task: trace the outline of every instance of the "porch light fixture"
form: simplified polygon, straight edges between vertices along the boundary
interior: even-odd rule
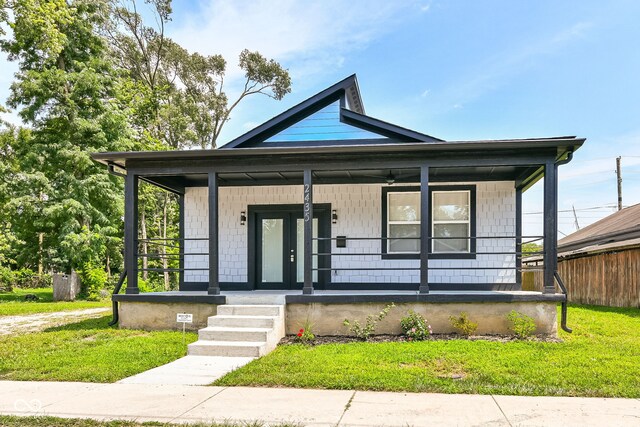
[[[336,224],[338,219],[337,213],[336,210],[332,210],[331,214],[332,224]]]
[[[388,185],[393,185],[395,182],[395,177],[391,171],[390,171],[386,178],[386,181]]]
[[[244,226],[246,222],[246,213],[245,211],[241,211],[240,220],[240,225]]]

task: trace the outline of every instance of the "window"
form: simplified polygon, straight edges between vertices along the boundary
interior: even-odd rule
[[[387,253],[415,253],[419,252],[420,240],[407,239],[413,237],[420,238],[420,192],[388,192],[387,203],[388,220],[387,224],[388,248]]]
[[[475,236],[475,186],[461,185],[459,186],[429,186],[429,197],[431,209],[429,213],[430,229],[432,238],[430,258],[475,258],[475,240],[470,238]],[[422,217],[420,209],[420,194],[419,187],[390,187],[382,189],[383,208],[382,223],[383,237],[382,246],[383,258],[418,258],[420,251],[420,225]]]
[[[432,253],[466,253],[470,252],[470,240],[466,238],[470,236],[471,227],[470,214],[470,190],[462,190],[460,191],[432,191],[431,205],[432,211],[432,237],[436,238],[443,237],[447,239],[436,239],[432,240]],[[465,237],[464,239],[453,239],[457,237]]]

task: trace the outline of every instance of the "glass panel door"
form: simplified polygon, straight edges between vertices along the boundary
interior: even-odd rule
[[[265,283],[284,282],[284,277],[283,265],[284,257],[284,219],[280,218],[266,218],[261,221],[262,240],[261,243],[262,248],[261,255],[261,282]]]

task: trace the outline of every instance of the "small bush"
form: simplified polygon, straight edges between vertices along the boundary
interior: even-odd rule
[[[363,327],[358,320],[350,321],[346,318],[342,324],[347,327],[351,333],[352,333],[358,338],[365,341],[374,333],[378,322],[382,321],[387,316],[389,312],[395,305],[392,303],[384,307],[377,315],[371,314],[367,316],[366,321]]]
[[[315,335],[312,331],[313,325],[307,319],[302,326],[296,335],[295,341],[307,344],[313,342],[315,339]]]
[[[51,275],[47,274],[38,274],[32,270],[27,268],[23,268],[14,272],[14,286],[23,289],[30,289],[52,287],[52,279]]]
[[[12,292],[15,281],[15,275],[13,271],[9,268],[0,266],[0,292]]]
[[[533,334],[536,329],[536,325],[534,319],[522,313],[513,310],[508,314],[508,319],[511,323],[511,329],[518,338],[522,339],[527,338]]]
[[[432,328],[425,318],[411,309],[406,317],[403,317],[400,322],[404,335],[408,337],[409,340],[426,340],[432,333]]]
[[[81,297],[82,297],[88,300],[100,300],[100,291],[105,287],[108,277],[106,271],[100,266],[96,266],[90,263],[86,263],[78,273],[81,280]]]
[[[459,316],[450,316],[449,319],[451,325],[460,332],[464,336],[468,337],[474,334],[477,329],[478,325],[476,322],[472,322],[468,317],[468,314],[465,312],[461,312]]]

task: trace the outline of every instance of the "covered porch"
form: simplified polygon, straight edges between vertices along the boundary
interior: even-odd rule
[[[113,173],[126,172],[125,239],[126,295],[139,295],[138,276],[142,269],[138,225],[138,184],[143,180],[178,195],[180,210],[179,238],[147,244],[170,245],[178,250],[179,267],[170,270],[179,274],[180,294],[185,297],[198,290],[215,297],[225,290],[265,290],[259,270],[261,261],[258,207],[268,210],[278,210],[285,205],[296,218],[291,233],[298,232],[289,258],[295,266],[287,286],[276,285],[271,289],[292,290],[301,295],[323,295],[317,291],[414,291],[423,296],[436,291],[517,291],[521,289],[522,242],[533,241],[543,244],[545,294],[555,294],[557,215],[557,166],[567,161],[581,141],[569,137],[538,140],[521,140],[384,144],[343,146],[251,148],[201,151],[96,154],[95,158],[107,164]],[[458,235],[454,226],[439,233],[433,208],[435,191],[452,190],[469,193],[464,233]],[[542,236],[523,236],[522,231],[522,192],[544,176],[544,232]],[[388,216],[389,191],[408,191],[414,196],[416,206],[401,205],[425,214],[407,223],[409,232],[392,234],[392,222]],[[362,207],[354,214],[337,209],[341,188],[370,188],[375,205]],[[508,190],[501,197],[508,200],[488,213],[478,203],[479,189],[496,182]],[[239,188],[258,193],[278,188],[286,197],[262,198],[260,205],[233,204]],[[357,227],[339,228],[346,219],[357,222],[364,213],[376,210],[373,214],[382,216],[382,224],[361,234]],[[196,234],[190,233],[185,218],[190,215],[207,222]],[[229,262],[239,261],[245,270],[237,280],[229,280]],[[478,219],[482,216],[502,215],[504,220],[484,227]],[[187,209],[189,194],[201,191],[199,202]],[[443,274],[464,276],[465,280],[442,280]],[[392,254],[390,248],[412,246],[412,250]],[[287,263],[290,254],[285,250],[278,260]],[[436,249],[456,246],[458,250],[449,252]],[[235,247],[233,242],[243,240],[245,246]]]

